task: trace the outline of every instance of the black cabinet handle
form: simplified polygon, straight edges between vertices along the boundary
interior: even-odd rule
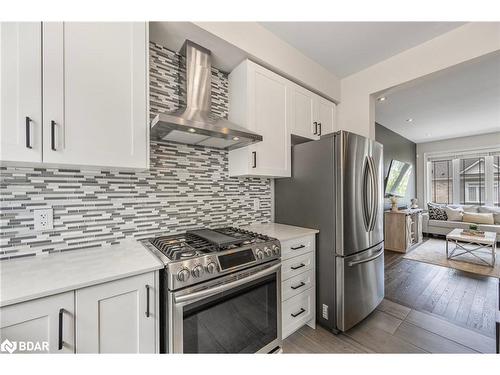
[[[320,121],[318,124],[319,129],[318,134],[320,137],[322,134],[322,127],[321,127],[322,125]]]
[[[306,264],[302,263],[298,266],[292,266],[291,269],[294,270],[300,269],[301,268],[306,266],[304,265]]]
[[[313,122],[314,126],[314,133],[312,134],[317,135],[318,129],[318,124],[315,120],[315,122]]]
[[[63,316],[64,310],[62,307],[59,311],[59,322],[58,346],[58,350],[62,350],[63,346]]]
[[[500,322],[496,322],[496,353],[499,354],[500,354]]]
[[[305,309],[301,308],[300,311],[294,314],[295,313],[291,313],[291,316],[295,318],[296,317],[302,314],[306,311]]]
[[[300,245],[295,247],[291,247],[291,250],[296,250],[301,249],[305,247],[306,246],[302,244]]]
[[[146,285],[146,305],[147,303],[146,312],[146,317],[150,318],[150,286],[148,285]]]
[[[257,161],[256,156],[256,151],[253,151],[252,154],[252,168],[256,168]]]
[[[55,129],[56,123],[53,119],[51,122],[51,149],[54,151],[56,151],[55,136]]]
[[[291,289],[295,290],[300,288],[306,285],[304,282],[299,283],[301,284],[295,286],[291,286]]]
[[[26,122],[26,147],[30,149],[32,149],[31,140],[31,121],[30,117],[26,116],[25,120]]]

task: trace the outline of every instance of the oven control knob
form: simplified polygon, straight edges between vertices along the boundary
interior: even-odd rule
[[[275,245],[273,245],[272,248],[273,252],[275,255],[279,255],[279,250],[280,250],[279,246]]]
[[[216,272],[217,270],[217,264],[214,262],[210,262],[206,267],[207,272],[210,274],[212,274]]]
[[[184,268],[180,270],[177,275],[177,279],[181,282],[184,282],[188,280],[190,276],[190,273],[188,269]]]
[[[258,259],[263,259],[264,257],[264,252],[260,249],[256,249],[256,255]]]
[[[192,273],[193,277],[197,278],[201,276],[203,273],[203,267],[200,265],[198,265],[193,268]]]
[[[270,249],[267,247],[265,247],[264,250],[265,255],[268,257],[272,255],[272,253],[271,249]]]

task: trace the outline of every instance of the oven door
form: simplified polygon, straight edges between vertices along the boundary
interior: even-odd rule
[[[281,286],[280,273],[281,263],[273,262],[268,264],[242,271],[202,285],[175,292],[169,292],[169,318],[169,352],[174,353],[268,353],[281,347]]]

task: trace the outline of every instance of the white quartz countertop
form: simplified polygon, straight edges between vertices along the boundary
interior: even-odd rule
[[[85,287],[130,276],[136,275],[160,269],[164,267],[162,262],[139,242],[134,240],[128,240],[118,244],[109,246],[86,249],[3,261],[0,262],[0,306],[4,306]]]
[[[315,229],[305,228],[276,223],[268,223],[266,224],[257,224],[241,227],[244,229],[252,231],[258,233],[264,234],[268,236],[276,238],[281,241],[285,241],[288,240],[302,237],[313,234],[319,233],[319,231]]]

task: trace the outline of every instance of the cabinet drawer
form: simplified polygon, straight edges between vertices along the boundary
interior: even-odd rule
[[[299,275],[293,277],[286,280],[282,283],[282,302],[288,299],[305,291],[315,284],[314,275],[313,270],[309,270]]]
[[[313,318],[313,298],[314,288],[310,288],[310,289],[291,298],[283,303],[282,332],[283,339]]]
[[[315,235],[309,236],[288,240],[281,243],[282,253],[282,258],[283,260],[291,258],[296,256],[301,255],[314,250],[315,242]]]
[[[307,271],[311,270],[314,264],[314,252],[311,252],[286,260],[282,262],[282,282],[290,278],[303,273]]]

